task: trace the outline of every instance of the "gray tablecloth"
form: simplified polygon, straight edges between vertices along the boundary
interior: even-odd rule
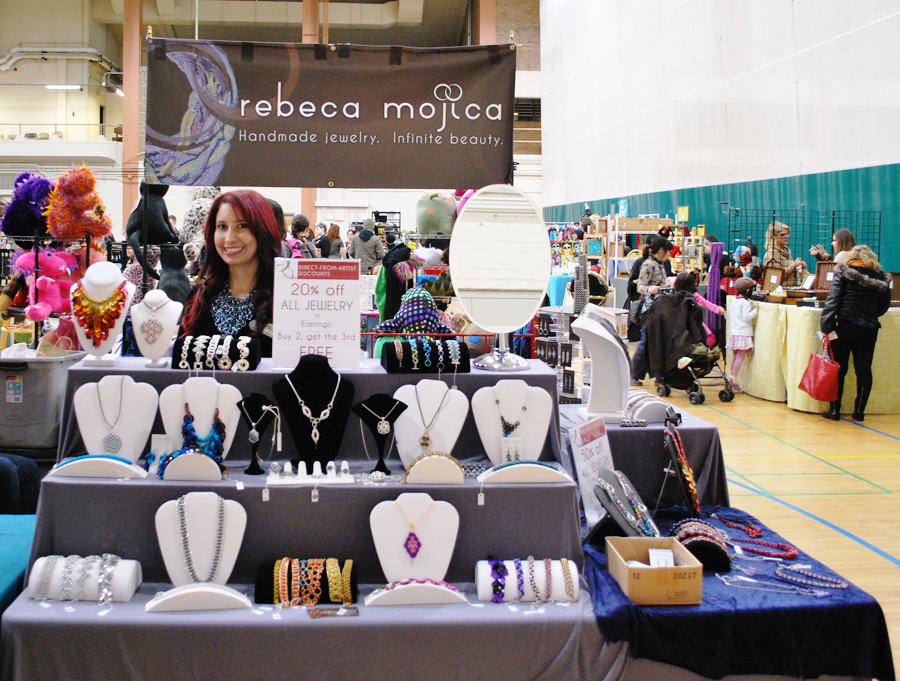
[[[145,681],[172,681],[176,679],[221,679],[258,681],[280,679],[315,679],[319,681],[379,680],[442,681],[449,679],[495,681],[533,680],[564,681],[595,679],[604,659],[614,660],[605,650],[587,592],[582,589],[580,602],[570,605],[551,605],[533,614],[526,605],[513,610],[505,605],[456,605],[359,608],[359,617],[312,619],[302,607],[283,610],[274,620],[275,609],[146,614],[143,607],[160,585],[145,584],[130,603],[118,604],[102,618],[96,603],[78,602],[69,613],[59,601],[44,607],[23,595],[3,614],[2,631],[7,650],[4,678],[13,681],[141,679]],[[462,585],[471,604],[478,604],[473,584]]]
[[[86,367],[81,361],[69,369],[61,426],[58,459],[83,454],[84,448],[72,405],[73,394],[82,384],[99,381],[104,375],[127,374],[135,381],[151,384],[160,392],[169,385],[183,383],[188,377],[188,371],[175,369],[147,369],[143,358],[125,357],[112,367]],[[505,378],[525,380],[529,385],[543,387],[553,398],[554,406],[550,429],[551,436],[546,439],[542,459],[551,460],[556,458],[557,444],[552,434],[557,425],[555,417],[557,404],[556,373],[540,360],[530,360],[530,370],[505,374],[474,369],[470,373],[457,375],[457,387],[470,399],[477,390]],[[359,370],[340,370],[343,380],[350,380],[355,387],[354,404],[376,393],[393,394],[398,387],[425,379],[436,379],[438,374],[388,374],[376,360],[362,361]],[[234,385],[245,395],[256,392],[274,399],[271,389],[272,383],[289,371],[272,369],[271,359],[264,359],[256,370],[251,372],[203,371],[201,376],[214,376],[219,382]],[[458,459],[486,459],[470,409],[462,431],[452,453]],[[351,414],[337,459],[365,459],[357,417]],[[248,430],[242,419],[228,456],[229,460],[249,459],[251,451],[247,438]],[[295,456],[293,441],[287,427],[283,427],[283,459]],[[153,433],[163,433],[163,427],[158,413]],[[371,455],[378,457],[371,436],[366,436]],[[260,455],[267,453],[269,440],[267,435],[260,447]],[[441,377],[450,385],[453,381],[453,373],[444,372]],[[149,441],[145,451],[149,451]]]
[[[484,506],[476,504],[481,485],[469,477],[463,485],[415,485],[390,483],[319,486],[319,502],[311,503],[312,485],[270,488],[270,501],[261,501],[265,476],[246,476],[234,467],[230,480],[212,483],[162,481],[152,478],[125,481],[88,478],[44,478],[30,563],[48,554],[99,554],[106,551],[141,562],[145,580],[163,582],[168,580],[157,542],[154,520],[158,506],[191,491],[214,491],[225,498],[240,502],[247,512],[247,528],[230,582],[254,583],[258,565],[289,555],[301,557],[333,557],[355,559],[360,583],[385,583],[370,531],[369,514],[378,502],[395,499],[402,492],[428,492],[434,499],[450,502],[459,511],[460,521],[457,542],[446,579],[452,582],[474,581],[475,563],[492,555],[514,557],[567,557],[582,565],[576,486],[572,483],[535,485],[483,485]]]
[[[664,470],[670,460],[668,451],[664,446],[663,424],[651,424],[643,428],[622,428],[617,424],[607,424],[608,437],[614,465],[629,478],[638,494],[650,509],[654,508],[666,477]],[[701,506],[730,506],[721,441],[716,427],[689,413],[681,412],[682,422],[678,429],[683,441],[687,458],[694,473]],[[561,443],[568,451],[568,431],[585,421],[578,414],[578,405],[560,405]],[[684,504],[679,492],[676,478],[672,477],[666,484],[660,508]],[[571,473],[571,465],[567,462],[566,467]]]

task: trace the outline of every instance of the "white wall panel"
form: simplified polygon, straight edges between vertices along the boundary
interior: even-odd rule
[[[541,0],[542,47],[544,202],[550,206],[595,198],[900,163],[900,0],[728,0],[633,2],[626,0]]]

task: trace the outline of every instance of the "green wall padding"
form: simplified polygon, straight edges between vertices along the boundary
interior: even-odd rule
[[[612,203],[627,198],[629,215],[659,213],[662,218],[668,213],[673,218],[677,206],[690,206],[689,225],[706,224],[708,232],[722,237],[728,234],[728,216],[719,202],[728,201],[727,208],[793,210],[881,211],[881,240],[879,258],[885,270],[900,271],[900,163],[857,169],[741,183],[717,185],[635,195],[615,196],[544,208],[544,219],[548,222],[574,222],[582,216],[585,202],[589,204],[592,211],[602,215],[608,214]]]

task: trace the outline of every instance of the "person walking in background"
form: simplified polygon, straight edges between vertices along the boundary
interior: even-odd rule
[[[844,381],[852,353],[857,383],[857,394],[852,415],[854,420],[863,422],[867,403],[873,384],[872,363],[880,325],[879,318],[886,313],[890,306],[891,294],[890,287],[891,279],[889,274],[883,272],[876,256],[867,245],[859,245],[849,251],[845,263],[840,263],[835,266],[834,276],[820,321],[821,332],[833,339],[832,346],[835,361],[840,365],[838,377],[838,397],[822,415],[830,420],[839,420]]]
[[[327,257],[331,259],[340,259],[346,257],[346,247],[340,237],[340,227],[333,222],[328,229],[327,236],[330,243],[330,251]]]
[[[649,247],[649,255],[642,265],[636,286],[638,294],[645,296],[645,300],[650,300],[657,295],[667,282],[665,264],[668,260],[673,249],[672,243],[663,237],[655,237]],[[631,386],[641,386],[648,369],[645,352],[646,336],[642,327],[640,339],[632,359],[632,367]]]
[[[744,393],[736,379],[745,358],[752,353],[754,346],[753,342],[754,328],[752,322],[758,316],[759,303],[748,299],[756,283],[748,277],[741,277],[735,282],[734,286],[736,298],[729,306],[731,332],[725,348],[733,350],[733,358],[730,373],[730,379],[734,393]]]
[[[829,254],[820,243],[810,248],[810,255],[814,256],[817,261],[822,261],[827,262],[832,260],[836,263],[846,263],[850,250],[856,246],[855,239],[852,233],[849,229],[843,228],[838,230],[833,234],[832,243],[833,256]]]
[[[286,240],[292,250],[292,258],[316,258],[317,254],[316,249],[308,237],[309,225],[309,220],[304,214],[295,214],[292,219],[291,232],[292,235]]]
[[[363,229],[355,236],[351,242],[348,250],[349,256],[360,260],[360,271],[363,275],[368,274],[372,267],[384,257],[384,248],[380,238],[374,232],[374,222],[371,218],[364,222]]]
[[[315,229],[315,245],[319,252],[321,258],[329,258],[331,253],[331,242],[326,233],[326,227],[323,223],[319,223]]]

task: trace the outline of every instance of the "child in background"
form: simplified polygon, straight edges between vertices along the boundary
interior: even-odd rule
[[[693,273],[687,272],[681,272],[676,277],[674,287],[676,291],[684,291],[692,294],[697,303],[703,308],[716,314],[724,316],[726,312],[724,308],[709,301],[697,292],[695,279]],[[704,323],[703,326],[707,334],[707,346],[712,347],[715,343],[715,335],[709,327]]]
[[[730,378],[733,390],[737,393],[742,393],[743,391],[738,384],[737,377],[745,357],[753,351],[753,328],[752,321],[758,315],[759,303],[749,300],[749,296],[755,285],[754,281],[748,277],[741,277],[734,284],[736,296],[734,302],[730,307],[731,332],[725,348],[733,350],[733,360]]]

